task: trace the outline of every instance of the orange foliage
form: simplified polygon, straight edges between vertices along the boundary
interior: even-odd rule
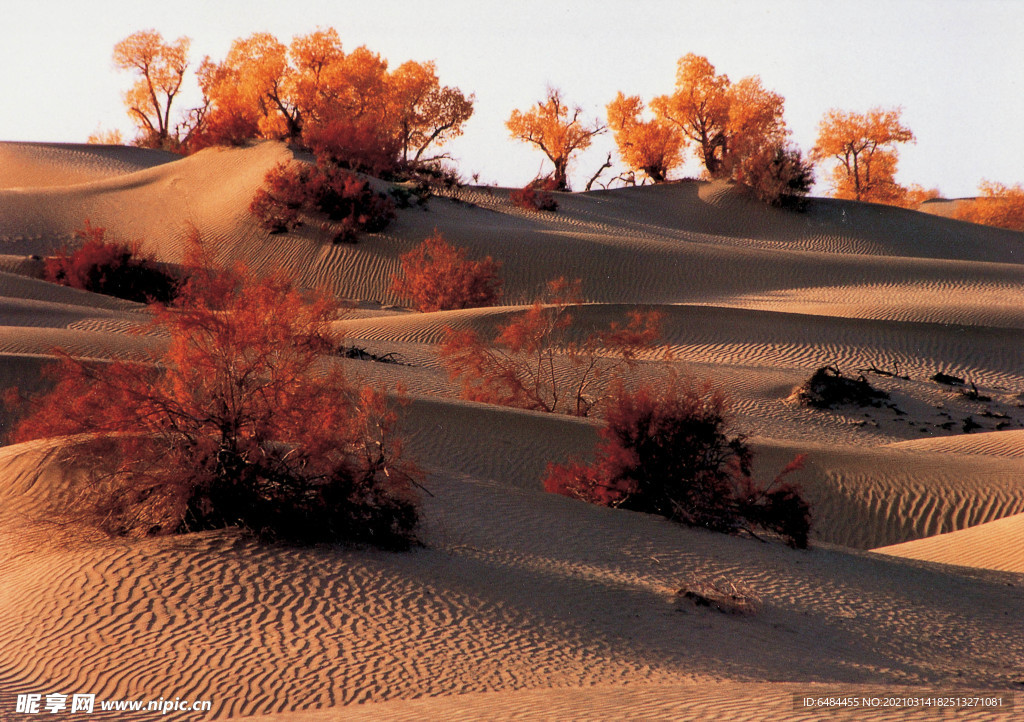
[[[31,413],[16,427],[15,440],[73,434],[90,435],[66,446],[69,458],[88,473],[68,488],[62,511],[83,515],[113,534],[139,536],[239,525],[265,537],[302,541],[355,539],[396,546],[408,544],[416,517],[412,467],[402,462],[392,434],[397,419],[378,390],[352,387],[328,358],[337,345],[330,327],[337,314],[334,302],[325,296],[303,294],[280,274],[253,281],[243,267],[220,273],[195,268],[176,308],[155,306],[153,327],[170,338],[165,350],[146,360],[100,364],[64,355],[51,392],[31,402]]]
[[[401,276],[392,276],[392,290],[401,297],[410,298],[417,309],[424,312],[468,308],[493,305],[500,299],[502,291],[502,280],[497,275],[500,265],[489,256],[479,261],[472,261],[466,258],[465,249],[455,247],[447,243],[440,232],[436,231],[434,235],[426,239],[417,247],[401,256]]]
[[[137,81],[123,96],[130,116],[140,130],[139,143],[148,147],[171,149],[176,144],[177,136],[172,136],[171,107],[181,88],[188,63],[187,56],[190,44],[190,38],[182,37],[172,43],[164,42],[161,34],[153,29],[134,33],[115,45],[113,53],[114,64],[118,69],[133,71],[138,77]]]
[[[1001,183],[982,181],[979,188],[980,196],[972,201],[963,202],[956,215],[956,219],[1018,231],[1024,231],[1024,187],[1019,183],[1011,187]]]
[[[901,123],[901,109],[886,110],[876,107],[864,114],[833,109],[827,112],[819,126],[819,136],[810,156],[816,160],[836,159],[838,163],[833,170],[833,196],[838,198],[900,205],[907,190],[894,181],[898,157],[895,145],[915,141],[911,130]]]
[[[578,106],[571,108],[563,101],[560,90],[549,87],[546,98],[527,111],[514,110],[505,124],[512,137],[537,146],[554,165],[553,177],[556,190],[569,190],[567,174],[569,162],[573,154],[590,146],[593,137],[606,130],[596,120],[589,125],[581,121],[582,108]]]
[[[659,122],[681,133],[681,142],[694,142],[699,157],[711,177],[730,178],[750,188],[759,199],[780,205],[788,198],[805,194],[813,182],[812,168],[788,141],[789,133],[783,117],[784,101],[782,96],[764,88],[759,77],[749,76],[733,84],[725,74],[716,74],[714,66],[703,56],[688,54],[679,60],[675,92],[657,97],[650,103]]]
[[[902,207],[910,209],[917,209],[921,207],[923,203],[929,200],[941,198],[941,191],[937,188],[926,189],[918,184],[912,184],[904,189],[904,193],[897,204]]]
[[[728,88],[728,118],[724,162],[725,168],[736,180],[735,166],[741,167],[764,154],[771,153],[785,145],[788,133],[783,117],[784,101],[781,95],[765,89],[756,75],[742,79]]]
[[[571,329],[573,322],[572,307],[581,304],[580,280],[570,284],[561,278],[548,283],[548,296],[500,327],[494,342],[484,341],[476,331],[447,329],[442,351],[451,379],[461,381],[463,397],[471,400],[535,410],[585,416],[603,399],[598,384],[603,384],[624,366],[631,366],[642,349],[651,345],[660,335],[660,313],[633,311],[625,324],[614,322],[605,329],[593,331],[581,338],[574,338]]]
[[[324,159],[342,167],[379,176],[393,169],[401,147],[399,139],[388,135],[385,128],[369,118],[352,119],[341,116],[328,121],[308,125],[303,133],[304,141],[319,159]]]
[[[641,120],[644,109],[641,99],[637,96],[626,97],[621,91],[607,107],[608,126],[613,132],[619,155],[630,170],[642,172],[655,183],[665,182],[669,175],[682,161],[681,153],[684,140],[679,128],[662,119]]]
[[[234,142],[243,137],[284,138],[322,149],[337,161],[355,167],[390,168],[400,161],[415,164],[437,159],[424,157],[430,148],[459,135],[473,111],[473,96],[467,97],[457,88],[440,85],[434,64],[409,61],[390,73],[386,59],[362,46],[346,54],[335,30],[331,28],[295,37],[288,47],[266,32],[235,40],[223,63],[205,59],[198,73],[206,101],[204,143]],[[369,164],[361,155],[371,155]],[[380,155],[387,154],[386,165]]]
[[[549,464],[544,482],[546,490],[598,504],[660,515],[669,519],[722,532],[751,531],[752,526],[776,531],[795,547],[806,548],[810,526],[809,508],[797,487],[781,482],[784,475],[802,467],[802,457],[798,457],[769,485],[761,488],[751,476],[752,455],[742,436],[728,437],[727,403],[721,392],[709,386],[682,385],[674,377],[659,393],[647,385],[631,391],[617,383],[607,411],[593,463]]]
[[[691,53],[679,59],[677,68],[676,87],[674,94],[656,97],[651,104],[658,118],[679,128],[687,139],[697,144],[698,153],[708,172],[714,177],[720,174],[726,150],[727,128],[729,120],[729,78],[725,75],[716,75],[714,66],[706,58]]]
[[[98,129],[94,133],[90,134],[87,139],[87,144],[106,145],[124,145],[124,140],[123,135],[119,129],[106,130]]]
[[[401,145],[403,162],[415,164],[424,161],[438,160],[438,158],[425,158],[424,154],[432,144],[441,144],[462,134],[463,126],[472,116],[474,96],[466,97],[457,87],[440,86],[434,62],[421,63],[409,61],[400,66],[389,79],[391,101],[397,126],[397,138]]]

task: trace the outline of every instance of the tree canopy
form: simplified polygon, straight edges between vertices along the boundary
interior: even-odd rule
[[[820,122],[817,142],[811,153],[812,160],[821,161],[831,159],[838,161],[832,172],[833,195],[837,198],[884,203],[898,203],[907,190],[894,181],[898,158],[896,145],[916,141],[913,132],[901,122],[901,109],[874,108],[865,113],[830,109]]]
[[[161,34],[153,29],[135,32],[115,45],[113,53],[114,64],[119,69],[133,72],[138,78],[123,97],[130,116],[140,131],[140,142],[148,147],[167,148],[171,143],[173,134],[171,108],[182,87],[188,63],[187,56],[190,44],[190,38],[182,37],[173,42],[165,42]]]
[[[640,172],[655,183],[666,181],[670,173],[681,164],[684,138],[679,128],[661,118],[643,120],[644,105],[639,96],[626,96],[621,91],[607,107],[608,126],[612,130],[619,154],[630,171]]]
[[[569,190],[567,174],[569,163],[573,154],[589,147],[594,137],[604,132],[606,128],[596,120],[588,124],[581,119],[582,109],[579,105],[571,107],[565,102],[559,89],[549,87],[545,100],[539,101],[527,111],[514,110],[505,124],[512,137],[537,146],[554,165],[553,179],[556,190]]]
[[[441,85],[434,62],[409,61],[390,72],[387,60],[363,46],[346,53],[335,29],[329,28],[295,36],[287,46],[271,33],[260,32],[235,40],[221,62],[205,56],[195,73],[204,100],[177,127],[172,123],[171,106],[181,88],[188,65],[188,38],[166,44],[156,31],[139,31],[117,44],[114,54],[116,66],[136,71],[140,78],[125,97],[129,112],[142,132],[138,142],[161,147],[187,146],[188,151],[219,144],[239,144],[254,138],[284,139],[304,147],[320,146],[341,162],[354,155],[389,156],[389,164],[419,164],[444,158],[436,148],[462,133],[464,124],[472,116],[474,99],[455,87]]]

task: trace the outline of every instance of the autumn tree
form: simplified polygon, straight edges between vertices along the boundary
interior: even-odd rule
[[[417,164],[424,161],[436,161],[440,157],[425,157],[425,153],[434,144],[439,145],[462,134],[463,127],[473,113],[474,95],[466,97],[458,88],[440,85],[434,62],[408,61],[397,68],[389,79],[389,93],[395,119],[404,163]]]
[[[125,93],[124,98],[129,114],[140,131],[138,142],[148,147],[169,148],[175,146],[178,139],[173,129],[171,112],[172,106],[182,87],[188,63],[189,38],[182,37],[173,42],[165,42],[161,34],[153,29],[134,33],[115,45],[113,54],[114,64],[119,69],[133,72],[137,77],[135,84]]]
[[[691,53],[680,59],[677,66],[676,88],[672,94],[656,97],[651,104],[658,118],[677,127],[689,141],[696,144],[698,155],[710,175],[715,178],[722,172],[727,146],[727,128],[729,120],[729,80],[727,76],[716,74],[714,66],[706,58]]]
[[[897,145],[915,141],[914,133],[901,122],[901,109],[874,108],[863,114],[833,109],[827,112],[820,123],[817,142],[810,155],[815,161],[832,160],[837,161],[832,173],[834,197],[862,201],[897,204],[906,192],[895,180],[897,161]]]
[[[326,296],[303,293],[280,274],[255,279],[242,267],[218,273],[197,266],[175,307],[154,306],[153,332],[168,338],[167,347],[145,360],[103,363],[63,355],[52,391],[30,402],[30,412],[16,428],[15,442],[44,437],[86,434],[63,444],[65,460],[85,472],[71,477],[59,505],[61,513],[83,517],[115,535],[140,536],[239,526],[266,538],[305,542],[355,540],[393,547],[408,546],[416,523],[415,469],[402,460],[393,432],[397,418],[380,391],[350,385],[331,356],[338,343],[331,331],[337,305]]]
[[[765,529],[779,534],[794,547],[806,548],[810,529],[810,509],[797,487],[782,480],[786,474],[801,468],[802,456],[794,460],[768,486],[757,483],[751,475],[752,454],[743,436],[730,436],[727,404],[723,393],[709,385],[694,385],[672,378],[657,390],[647,384],[631,390],[617,383],[610,401],[593,462],[587,464],[577,459],[565,464],[549,464],[544,482],[545,490],[602,505],[655,514],[689,525],[730,533]]]
[[[730,85],[727,90],[728,116],[724,149],[723,170],[736,180],[740,180],[736,171],[754,165],[762,158],[786,147],[789,132],[784,121],[784,100],[782,96],[763,87],[759,77],[750,76]]]
[[[955,217],[960,220],[1019,231],[1024,231],[1024,187],[1019,183],[1011,187],[1004,184],[985,180],[980,183],[979,196],[973,200],[961,202]]]
[[[559,89],[549,88],[546,99],[527,111],[514,110],[505,124],[512,137],[537,146],[554,165],[553,179],[557,190],[568,190],[568,166],[573,154],[589,147],[594,137],[604,132],[605,127],[596,120],[588,124],[581,119],[582,110],[580,106],[571,107],[566,104]]]
[[[301,135],[303,115],[293,91],[295,84],[289,74],[286,46],[270,33],[255,33],[249,37],[236,39],[232,44],[223,62],[217,64],[205,57],[199,73],[200,82],[208,108],[207,121],[211,126],[233,128],[236,134],[251,137],[285,137],[295,139]]]
[[[630,170],[642,173],[654,183],[664,182],[675,168],[682,163],[683,135],[678,127],[660,118],[643,121],[644,104],[638,96],[626,96],[621,91],[607,107],[608,126],[613,133],[619,155]]]
[[[791,199],[806,194],[813,183],[812,165],[789,140],[789,132],[784,120],[784,100],[782,96],[765,88],[758,76],[746,77],[734,83],[724,74],[717,74],[714,66],[703,56],[688,54],[678,61],[676,85],[673,93],[653,98],[651,105],[659,122],[679,132],[683,141],[693,145],[708,174],[713,178],[729,178],[749,188],[757,198],[773,204],[784,205]]]
[[[453,246],[447,242],[439,231],[435,231],[434,235],[424,240],[421,244],[400,257],[401,273],[392,277],[392,290],[401,297],[411,299],[416,309],[424,312],[468,308],[493,305],[501,298],[502,282],[497,274],[501,264],[489,257],[475,261],[467,258],[465,249]]]
[[[660,334],[660,313],[633,311],[625,322],[613,322],[607,327],[584,334],[574,331],[574,309],[581,302],[580,281],[570,283],[561,278],[549,283],[546,296],[499,327],[494,338],[485,338],[472,329],[457,330],[446,327],[442,355],[452,379],[461,383],[463,397],[470,400],[541,411],[587,416],[602,400],[608,381],[625,367],[633,365],[642,350],[651,346]]]
[[[238,142],[239,138],[265,137],[285,139],[329,155],[337,163],[374,172],[391,169],[399,160],[414,165],[430,161],[429,150],[459,135],[472,113],[473,96],[466,97],[458,88],[440,85],[434,64],[409,61],[390,73],[386,59],[362,46],[346,53],[335,29],[329,28],[294,37],[288,46],[267,32],[235,40],[223,62],[205,59],[198,73],[207,108],[205,121],[207,142]]]

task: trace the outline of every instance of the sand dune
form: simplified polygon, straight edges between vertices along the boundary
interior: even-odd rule
[[[1024,529],[1024,514],[1013,515],[966,529],[928,537],[923,539],[878,548],[873,551],[898,557],[978,568],[1024,573],[1024,550],[1020,543]]]
[[[179,696],[213,701],[212,718],[294,719],[821,719],[829,714],[797,707],[796,695],[837,693],[876,696],[991,691],[1012,696],[1021,686],[1024,486],[1024,360],[1018,352],[1024,327],[1024,235],[893,208],[814,198],[804,215],[763,207],[726,184],[693,182],[560,196],[556,215],[514,209],[506,189],[468,188],[399,214],[387,231],[335,246],[330,226],[313,217],[294,234],[272,235],[258,228],[246,208],[267,170],[292,156],[281,144],[204,151],[183,160],[139,149],[9,143],[0,147],[0,386],[41,387],[41,371],[58,346],[98,360],[144,356],[162,343],[141,306],[38,281],[39,256],[67,242],[86,218],[169,263],[181,261],[184,234],[194,225],[221,261],[242,260],[258,271],[281,264],[306,285],[323,287],[350,301],[336,325],[348,344],[402,361],[338,360],[352,377],[407,388],[411,399],[402,424],[410,453],[428,472],[421,547],[404,555],[357,548],[263,546],[233,530],[142,541],[111,540],[62,518],[51,502],[73,473],[58,453],[72,441],[48,440],[0,448],[0,719],[17,693],[88,692],[107,699]],[[522,310],[551,277],[582,278],[587,304],[574,311],[581,333],[644,306],[664,313],[664,346],[644,355],[634,373],[657,384],[668,368],[714,381],[730,394],[735,432],[749,435],[759,477],[770,478],[797,454],[807,454],[804,468],[792,476],[811,503],[815,522],[810,551],[679,527],[656,517],[586,505],[542,492],[546,463],[591,453],[600,422],[462,402],[438,351],[446,326],[490,331]],[[436,229],[474,255],[502,260],[507,306],[425,314],[401,309],[389,283],[401,255]],[[812,409],[793,402],[792,390],[825,363],[864,377],[891,397],[879,407]],[[753,613],[729,614],[693,605],[677,592],[699,584],[735,587]],[[857,719],[934,719],[934,713],[857,711]],[[961,377],[976,388],[944,386],[930,379],[939,372]],[[976,708],[955,718],[993,718]]]
[[[16,188],[20,189],[54,187],[79,184],[119,175],[125,175],[177,159],[176,155],[137,148],[118,146],[0,142],[0,189]]]

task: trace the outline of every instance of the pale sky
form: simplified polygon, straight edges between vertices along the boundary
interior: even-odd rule
[[[394,67],[408,59],[436,61],[441,82],[476,94],[476,110],[461,139],[448,145],[465,177],[479,172],[481,181],[519,187],[549,167],[540,152],[509,138],[503,123],[512,111],[541,99],[548,84],[561,87],[567,100],[582,105],[588,117],[604,119],[604,107],[619,90],[645,99],[672,91],[677,59],[689,52],[704,55],[733,81],[752,74],[786,99],[786,118],[795,142],[806,151],[813,145],[820,118],[829,107],[862,112],[874,106],[903,106],[903,120],[917,135],[917,143],[900,150],[899,181],[939,188],[947,198],[974,194],[981,178],[1010,183],[1024,182],[1024,2],[1016,0],[904,0],[824,2],[820,0],[533,1],[261,0],[190,0],[162,1],[0,0],[0,140],[80,142],[100,127],[134,134],[120,99],[132,76],[112,69],[112,46],[136,30],[155,28],[168,39],[191,36],[194,67],[206,55],[222,60],[232,40],[259,31],[271,32],[284,42],[320,27],[335,26],[346,50],[362,45],[382,54]],[[576,162],[571,178],[580,189],[614,145],[609,133]]]

